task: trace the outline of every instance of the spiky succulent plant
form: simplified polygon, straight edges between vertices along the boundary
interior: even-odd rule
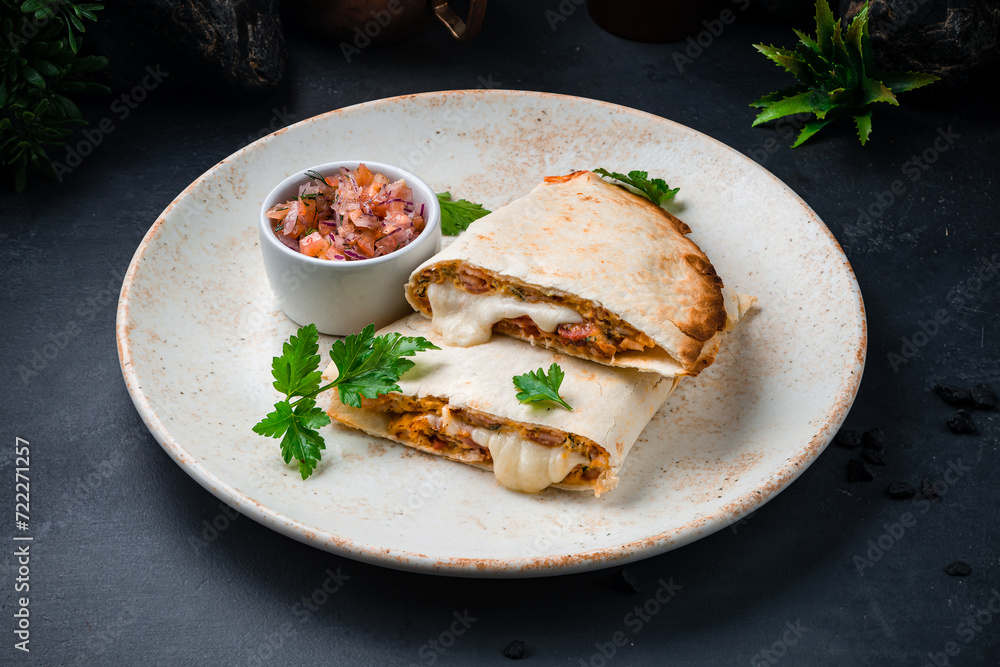
[[[794,76],[800,84],[764,96],[749,105],[763,109],[754,120],[753,126],[792,114],[811,113],[816,117],[807,121],[792,146],[796,148],[834,120],[846,117],[852,118],[863,146],[870,136],[873,105],[882,101],[898,107],[896,95],[935,82],[939,77],[929,74],[910,72],[884,72],[875,69],[868,30],[868,3],[852,20],[845,34],[841,20],[834,18],[827,0],[816,0],[816,33],[815,40],[800,30],[794,30],[800,42],[792,49],[756,44],[755,48]]]

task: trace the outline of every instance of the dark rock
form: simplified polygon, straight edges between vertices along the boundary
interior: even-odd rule
[[[630,594],[638,593],[641,589],[637,579],[628,570],[624,568],[615,572],[611,578],[611,586],[616,589],[622,592]]]
[[[862,444],[865,450],[869,450],[881,453],[885,451],[885,437],[881,428],[876,427],[867,431],[862,434]]]
[[[852,459],[848,461],[847,470],[847,482],[867,482],[874,480],[874,473],[868,465],[860,459]]]
[[[519,660],[527,656],[527,645],[523,642],[518,640],[514,640],[507,645],[503,650],[503,654],[506,658],[514,660]]]
[[[994,409],[997,404],[997,396],[990,384],[975,385],[970,391],[970,396],[973,407],[980,409]]]
[[[86,43],[89,50],[108,57],[107,82],[118,88],[132,88],[148,80],[147,67],[168,73],[170,86],[200,93],[209,93],[216,97],[251,98],[273,91],[280,82],[287,65],[278,0],[121,0],[105,4],[98,23],[86,30]]]
[[[959,434],[973,434],[978,433],[978,429],[968,412],[958,409],[952,417],[948,419],[947,424],[948,428],[954,433]]]
[[[962,577],[970,575],[972,570],[970,564],[964,561],[956,561],[944,567],[944,571],[947,575],[955,577]]]
[[[995,0],[871,0],[869,4],[869,31],[877,68],[892,71],[916,71],[938,75],[943,79],[933,87],[963,87],[976,72],[1000,60],[1000,4]],[[856,15],[864,5],[863,0],[841,0],[841,15],[847,17]]]
[[[884,466],[886,463],[884,456],[880,451],[866,448],[862,450],[861,456],[863,460],[874,465]]]
[[[949,404],[958,407],[967,406],[970,402],[970,391],[962,387],[943,383],[935,385],[934,390],[938,397]]]
[[[890,483],[887,489],[887,492],[890,497],[896,499],[905,499],[912,498],[916,493],[915,489],[910,483],[899,481],[895,481]]]
[[[851,429],[842,429],[835,437],[835,442],[838,446],[850,449],[854,449],[858,447],[862,444],[862,438],[858,431]]]
[[[933,484],[926,479],[921,481],[920,492],[923,497],[929,500],[940,500],[941,497],[936,490]]]

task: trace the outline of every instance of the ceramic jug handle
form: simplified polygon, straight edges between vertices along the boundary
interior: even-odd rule
[[[472,39],[479,33],[486,10],[486,0],[470,0],[468,20],[464,21],[449,7],[447,0],[432,0],[431,4],[435,15],[448,29],[458,41],[466,41]]]

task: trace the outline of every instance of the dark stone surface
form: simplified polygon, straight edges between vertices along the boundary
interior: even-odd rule
[[[965,406],[969,404],[971,400],[970,391],[966,388],[944,383],[935,384],[934,390],[938,397],[947,403],[954,406]]]
[[[973,419],[969,413],[963,410],[958,410],[948,419],[947,424],[948,428],[954,433],[959,434],[973,434],[978,433],[978,429]]]
[[[835,443],[839,446],[848,449],[855,449],[862,445],[862,436],[857,430],[851,429],[841,429],[835,437]]]
[[[964,86],[974,74],[1000,60],[1000,3],[996,0],[869,0],[869,30],[877,66],[892,71],[916,71],[939,75],[947,88]],[[865,3],[858,0],[841,0],[842,16],[853,17]]]
[[[894,499],[909,499],[916,495],[916,490],[912,485],[907,482],[894,481],[896,482],[891,482],[887,488],[887,492],[890,497]]]
[[[97,24],[87,28],[86,45],[88,50],[110,58],[108,69],[102,73],[115,88],[130,88],[143,80],[149,67],[169,73],[171,87],[191,96],[234,98],[254,98],[274,91],[280,83],[286,69],[286,55],[278,0],[120,0],[105,4]]]
[[[993,388],[987,384],[973,386],[970,391],[970,399],[973,406],[978,409],[994,409],[997,404],[997,395]]]
[[[1000,382],[1000,277],[986,263],[1000,260],[997,89],[962,90],[942,107],[903,102],[876,112],[871,142],[862,148],[849,128],[833,127],[794,151],[786,127],[751,128],[750,101],[791,81],[752,49],[751,43],[788,43],[790,27],[743,13],[679,72],[674,57],[689,44],[643,45],[615,38],[595,28],[582,5],[553,31],[545,16],[558,2],[492,3],[482,35],[465,45],[432,31],[390,47],[370,47],[346,65],[337,47],[321,40],[289,40],[290,74],[279,92],[252,102],[231,103],[211,97],[196,105],[154,92],[124,120],[112,115],[109,98],[82,101],[92,126],[108,115],[116,126],[60,184],[33,180],[24,196],[3,190],[0,220],[0,367],[4,399],[0,403],[0,506],[13,521],[15,437],[31,442],[31,654],[14,653],[14,525],[7,523],[0,581],[1,663],[21,665],[429,665],[508,666],[501,649],[516,637],[531,647],[525,664],[580,667],[621,631],[626,639],[608,666],[751,665],[776,646],[784,665],[919,667],[954,641],[962,650],[954,665],[994,665],[1000,652],[1000,618],[967,642],[955,629],[1000,591],[1000,508],[996,502],[1000,413],[976,411],[980,436],[952,436],[944,423],[954,411],[931,391],[941,379],[965,386]],[[392,95],[487,85],[581,95],[641,109],[698,129],[751,156],[801,195],[841,242],[859,280],[868,317],[869,347],[864,379],[844,427],[861,431],[880,424],[895,445],[877,483],[847,484],[843,466],[857,452],[831,446],[783,492],[743,521],[676,550],[627,565],[644,590],[629,596],[610,586],[606,570],[531,580],[465,580],[398,572],[332,555],[284,537],[244,517],[226,520],[218,500],[194,481],[157,445],[134,408],[120,375],[114,333],[115,305],[123,276],[136,247],[159,213],[196,177],[261,133],[339,107]],[[894,500],[885,495],[888,481],[926,479],[941,499]],[[426,652],[466,609],[477,621],[442,654]],[[315,612],[301,603],[338,570],[351,578]],[[670,578],[683,589],[645,621],[635,614]],[[941,569],[959,557],[971,564],[972,574],[954,580]],[[205,528],[215,520],[226,528],[214,535]]]

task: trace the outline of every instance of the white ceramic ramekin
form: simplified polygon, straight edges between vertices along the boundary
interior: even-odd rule
[[[321,333],[341,336],[356,333],[372,322],[378,328],[398,319],[413,311],[404,298],[404,286],[413,270],[438,251],[441,235],[439,203],[433,190],[419,177],[397,166],[366,160],[345,160],[313,166],[291,175],[275,187],[264,200],[260,210],[259,229],[264,266],[272,289],[283,312],[298,325],[315,323]],[[274,234],[271,221],[265,213],[275,204],[293,199],[298,193],[298,187],[308,181],[305,171],[315,171],[327,176],[338,173],[339,167],[356,168],[363,162],[374,173],[382,173],[392,181],[403,178],[412,190],[415,209],[424,206],[425,227],[417,238],[408,245],[387,255],[364,260],[334,261],[306,256],[283,245]]]

